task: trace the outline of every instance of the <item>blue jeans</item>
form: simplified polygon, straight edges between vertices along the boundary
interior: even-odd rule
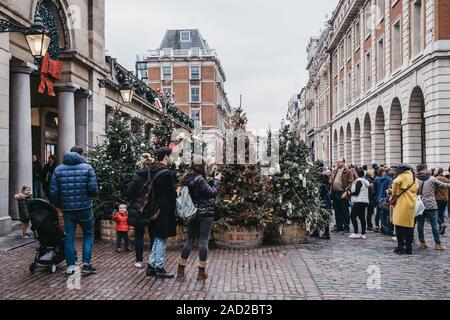
[[[424,243],[425,241],[424,228],[426,218],[428,218],[431,224],[434,240],[436,244],[441,244],[439,231],[438,216],[438,211],[436,210],[425,210],[423,214],[417,218],[418,222],[418,230],[419,238],[420,242]]]
[[[94,215],[92,209],[87,210],[85,210],[70,212],[63,212],[64,222],[64,230],[66,235],[65,244],[65,253],[67,265],[68,267],[76,265],[76,259],[75,238],[76,226],[79,225],[82,229],[84,235],[83,250],[83,265],[90,265],[94,239]]]
[[[380,227],[380,223],[382,214],[382,210],[378,205],[376,208],[375,222],[375,226],[378,227]]]
[[[438,221],[439,225],[443,225],[445,221],[444,220],[444,214],[448,204],[448,201],[444,201],[441,200],[437,201],[438,207]]]
[[[148,262],[150,266],[151,266],[158,269],[164,269],[164,263],[166,248],[167,239],[163,239],[161,238],[155,237],[153,247],[152,247]]]
[[[33,197],[35,199],[37,199],[41,198],[41,185],[40,180],[34,180],[33,183],[33,189],[32,187]]]

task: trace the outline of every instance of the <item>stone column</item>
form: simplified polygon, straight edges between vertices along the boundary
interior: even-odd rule
[[[21,191],[22,186],[26,185],[32,187],[32,142],[31,119],[31,99],[30,74],[36,69],[35,65],[28,63],[20,63],[22,64],[11,65],[10,111],[10,173],[9,194],[10,214],[13,219],[19,219],[17,202],[14,198],[14,194]]]
[[[372,133],[372,156],[373,162],[379,165],[385,165],[386,163],[386,141],[384,128],[377,128]]]
[[[63,163],[64,154],[70,151],[70,150],[75,144],[75,93],[79,88],[78,86],[72,83],[66,84],[57,84],[55,87],[58,93],[58,143],[57,150],[59,163]]]
[[[48,160],[45,156],[46,145],[45,140],[46,124],[46,120],[47,108],[43,107],[39,107],[40,119],[40,125],[41,141],[41,145],[40,156],[42,165],[44,165],[47,161]]]
[[[87,146],[88,136],[88,117],[89,99],[92,95],[90,91],[77,91],[75,97],[75,144],[82,147],[86,150]]]

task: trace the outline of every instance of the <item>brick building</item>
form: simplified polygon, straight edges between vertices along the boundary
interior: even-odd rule
[[[325,42],[331,71],[329,96],[331,120],[316,118],[316,128],[331,125],[329,157],[333,163],[340,157],[345,157],[348,163],[365,164],[392,164],[403,162],[413,165],[425,162],[432,166],[448,167],[450,160],[450,132],[447,127],[450,120],[450,98],[448,94],[448,80],[450,76],[450,1],[441,0],[340,0],[330,20],[330,32]],[[316,111],[315,116],[320,113],[321,97],[313,95],[313,107]],[[315,59],[320,59],[322,55],[318,52]],[[310,82],[317,81],[313,75]]]
[[[167,92],[175,93],[178,108],[200,124],[205,142],[208,144],[209,155],[215,160],[220,161],[220,153],[216,150],[222,150],[223,144],[224,132],[229,129],[229,118],[231,114],[231,107],[224,86],[226,77],[220,61],[215,50],[211,49],[198,30],[194,29],[189,30],[168,30],[165,35],[159,48],[150,52],[149,56],[145,60],[148,70],[146,77],[149,86],[154,89],[161,88]],[[140,68],[142,68],[142,62],[138,62]]]

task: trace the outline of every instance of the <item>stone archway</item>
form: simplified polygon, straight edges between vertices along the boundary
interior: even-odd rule
[[[364,118],[363,127],[363,131],[361,137],[361,143],[362,149],[361,156],[362,154],[361,160],[361,164],[359,165],[367,165],[369,166],[372,162],[372,136],[371,138],[372,124],[371,119],[369,113],[367,113]]]
[[[393,165],[403,163],[403,147],[402,142],[403,138],[402,121],[402,112],[400,100],[398,98],[394,98],[391,105],[389,118],[389,122],[386,137],[387,154],[386,155],[388,164]]]
[[[345,143],[344,145],[345,136],[343,127],[340,128],[339,141],[339,158],[344,158],[345,156],[345,147],[344,149]]]
[[[353,148],[352,149],[352,159],[354,163],[354,164],[359,165],[361,164],[361,128],[359,119],[356,119],[354,128],[352,144]]]
[[[345,140],[344,145],[345,153],[345,157],[348,164],[353,164],[352,145],[352,131],[350,123],[347,124]]]
[[[375,127],[372,136],[373,145],[372,146],[372,157],[373,161],[379,165],[383,165],[386,164],[386,152],[385,123],[384,109],[380,106],[377,110],[375,118]]]
[[[415,87],[411,94],[409,105],[407,112],[407,116],[403,131],[404,161],[414,167],[421,163],[426,163],[427,159],[426,154],[426,133],[424,116],[425,110],[425,102],[423,92],[420,87]]]
[[[339,146],[338,133],[336,129],[334,132],[332,154],[333,154],[333,158],[332,161],[335,162],[331,164],[334,165],[334,163],[336,163],[339,156],[338,153],[338,144]]]

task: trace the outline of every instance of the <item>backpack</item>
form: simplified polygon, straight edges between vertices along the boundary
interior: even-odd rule
[[[158,177],[165,173],[170,172],[168,169],[163,169],[156,173],[155,177],[152,180],[150,170],[148,174],[148,178],[146,182],[143,186],[138,196],[135,201],[136,203],[136,208],[138,212],[138,215],[140,218],[149,219],[152,221],[158,219],[159,215],[159,209],[158,205],[155,201],[154,196],[154,189],[153,187],[154,183]]]
[[[177,216],[182,219],[186,220],[190,222],[194,220],[196,216],[197,212],[197,209],[194,204],[190,194],[189,188],[188,186],[184,186],[179,196],[176,201],[176,208]]]

